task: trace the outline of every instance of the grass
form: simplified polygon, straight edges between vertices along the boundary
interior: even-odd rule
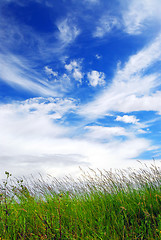
[[[149,167],[143,166],[137,171],[132,169],[111,171],[99,171],[89,170],[89,172],[82,172],[82,177],[76,180],[68,177],[59,180],[53,177],[50,181],[45,181],[40,174],[40,179],[34,179],[33,175],[29,180],[24,178],[18,179],[12,178],[8,172],[5,172],[6,178],[0,186],[0,239],[12,240],[23,239],[53,239],[63,240],[68,239],[73,240],[77,239],[88,240],[96,239],[104,240],[108,240],[149,239],[161,240],[161,169],[154,164]]]

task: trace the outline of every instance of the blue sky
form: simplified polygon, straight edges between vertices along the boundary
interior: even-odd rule
[[[0,152],[1,170],[7,170],[16,175],[28,174],[36,172],[48,173],[57,176],[70,173],[75,174],[79,173],[79,166],[83,168],[89,167],[102,169],[117,168],[137,165],[137,160],[148,163],[154,158],[160,164],[161,154],[161,24],[161,0],[81,0],[0,0]]]

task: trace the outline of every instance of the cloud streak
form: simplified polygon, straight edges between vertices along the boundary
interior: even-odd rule
[[[25,65],[26,61],[22,58],[20,59],[17,57],[13,55],[8,55],[0,54],[0,69],[1,67],[0,76],[0,80],[5,82],[7,84],[14,88],[18,88],[25,89],[26,91],[45,96],[49,96],[58,95],[55,87],[49,84],[44,80],[46,79],[39,79],[39,77],[36,73],[35,75],[33,71]],[[24,65],[23,63],[23,59],[25,61]]]
[[[149,111],[156,111],[161,112],[160,103],[160,98],[161,94],[160,91],[155,92],[156,87],[160,85],[159,78],[160,80],[160,76],[158,73],[148,74],[146,72],[148,68],[153,66],[153,64],[160,60],[161,56],[161,36],[159,35],[151,44],[140,51],[136,55],[131,56],[123,68],[117,70],[111,85],[106,88],[96,99],[82,107],[79,112],[80,114],[85,116],[88,118],[94,118],[103,117],[107,113],[111,111],[129,112],[142,110]]]
[[[125,10],[122,12],[123,16],[123,20],[125,31],[129,34],[133,34],[135,35],[140,34],[152,23],[156,23],[154,24],[160,25],[161,15],[160,16],[161,6],[161,2],[158,0],[150,1],[152,0],[133,0],[129,2],[128,3],[128,7],[126,6]],[[124,1],[126,2],[125,4],[128,2]]]

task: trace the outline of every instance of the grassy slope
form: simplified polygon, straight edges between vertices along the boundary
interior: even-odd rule
[[[161,239],[161,170],[154,165],[149,168],[143,168],[136,172],[129,169],[128,171],[107,172],[107,171],[97,173],[93,171],[89,174],[84,174],[83,178],[77,182],[67,179],[60,182],[56,179],[50,184],[46,183],[42,180],[34,183],[32,187],[26,185],[22,180],[10,181],[10,175],[6,172],[6,179],[1,187],[0,224],[0,239],[64,239],[84,239],[109,239],[113,240],[118,239]],[[67,184],[69,188],[65,189]]]

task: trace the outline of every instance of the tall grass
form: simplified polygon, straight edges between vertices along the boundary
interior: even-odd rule
[[[45,181],[40,174],[40,179],[35,179],[33,176],[29,179],[22,178],[18,179],[14,178],[7,172],[5,172],[6,177],[0,186],[0,239],[12,240],[10,239],[54,239],[63,240],[68,239],[72,240],[76,239],[89,240],[100,239],[104,240],[143,239],[161,239],[161,169],[154,164],[149,167],[144,166],[136,171],[132,169],[111,171],[95,171],[91,169],[87,172],[82,172],[82,177],[76,180],[68,177],[59,180],[55,178],[50,179],[50,181]]]

